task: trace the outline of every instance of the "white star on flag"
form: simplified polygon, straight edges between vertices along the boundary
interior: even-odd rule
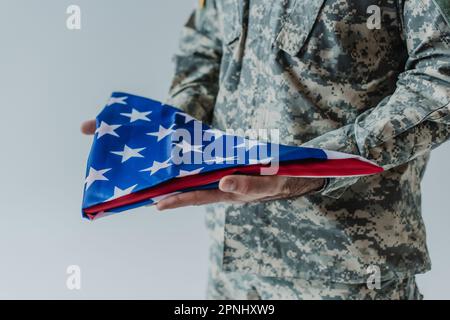
[[[129,98],[126,96],[122,97],[111,97],[108,102],[107,105],[108,106],[110,106],[114,104],[118,104],[127,105],[127,102],[124,100],[126,100]]]
[[[104,136],[105,135],[111,135],[116,137],[120,137],[119,136],[115,131],[117,129],[121,127],[121,125],[110,125],[105,122],[102,121],[100,125],[96,130],[95,132],[98,134],[97,138],[100,138]]]
[[[187,142],[184,140],[182,140],[182,142],[174,145],[181,148],[183,154],[191,152],[202,152],[202,150],[201,150],[203,146],[201,145],[192,145]]]
[[[195,170],[190,171],[184,170],[180,170],[179,175],[178,174],[177,178],[199,174],[204,168],[200,168]]]
[[[85,181],[86,186],[86,190],[96,181],[108,181],[109,179],[104,176],[105,173],[111,170],[111,168],[107,169],[99,170],[93,169],[95,168],[90,167],[89,173]]]
[[[148,168],[142,170],[139,172],[150,172],[150,175],[152,175],[161,170],[169,167],[173,165],[170,163],[171,159],[169,157],[169,159],[163,162],[154,161],[152,166]]]
[[[130,119],[130,123],[140,120],[146,121],[150,122],[151,121],[147,116],[151,114],[152,113],[151,111],[145,112],[139,112],[138,110],[134,109],[133,108],[131,113],[119,113],[123,116],[131,118]]]
[[[114,195],[106,201],[109,201],[117,199],[127,195],[131,194],[134,189],[137,185],[137,184],[135,185],[123,190],[117,187],[114,187]]]
[[[183,116],[185,119],[185,124],[186,124],[192,121],[195,121],[196,119],[189,115],[181,112],[177,112],[174,114],[177,114]]]
[[[172,128],[175,126],[173,125],[169,128],[164,128],[164,127],[160,125],[159,127],[159,131],[157,132],[147,133],[147,135],[157,137],[157,142],[161,141],[163,139],[168,136],[172,133],[175,132]]]
[[[123,151],[111,151],[111,153],[121,156],[122,156],[122,164],[131,158],[137,157],[138,158],[143,158],[144,156],[139,153],[147,148],[141,148],[133,149],[125,145]]]
[[[268,144],[261,142],[257,140],[247,140],[243,142],[235,147],[236,148],[245,147],[247,151],[254,147],[259,146],[264,146]]]

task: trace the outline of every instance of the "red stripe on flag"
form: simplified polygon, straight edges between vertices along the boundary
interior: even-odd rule
[[[178,178],[166,182],[154,187],[147,189],[107,202],[85,209],[84,210],[85,214],[92,220],[98,212],[102,212],[147,200],[167,194],[186,189],[205,185],[219,181],[223,177],[229,175],[236,174],[259,175],[264,165],[250,165],[246,166],[233,168]],[[347,159],[331,159],[323,161],[305,161],[294,163],[281,163],[277,175],[282,176],[313,177],[339,177],[365,175],[370,175],[383,172],[382,168],[371,163],[352,158]]]

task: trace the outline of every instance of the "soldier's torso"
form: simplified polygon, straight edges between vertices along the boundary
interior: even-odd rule
[[[223,49],[220,77],[220,89],[214,110],[213,125],[221,129],[279,129],[281,143],[299,145],[325,133],[352,123],[359,114],[375,106],[395,91],[398,75],[404,70],[408,55],[402,29],[400,1],[388,0],[288,0],[280,1],[258,0],[216,0],[222,33]],[[429,268],[424,229],[420,211],[420,183],[427,160],[426,156],[376,176],[363,178],[349,188],[339,200],[318,196],[239,206],[229,205],[216,207],[209,219],[212,230],[224,229],[225,238],[221,232],[217,246],[221,246],[217,260],[222,261],[225,270],[255,273],[268,276],[321,277],[343,282],[364,281],[367,267],[371,265],[382,266],[383,277],[389,278],[397,273],[418,273]],[[379,9],[379,29],[373,19]]]
[[[356,1],[328,0],[298,0],[280,1],[258,0],[219,0],[217,4],[223,36],[224,52],[221,67],[221,87],[215,108],[215,125],[224,128],[281,128],[281,139],[284,143],[301,144],[321,134],[351,122],[363,111],[373,107],[394,91],[398,74],[403,70],[407,55],[401,36],[401,23],[396,1],[380,0]]]

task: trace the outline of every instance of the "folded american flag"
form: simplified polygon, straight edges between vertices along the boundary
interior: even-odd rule
[[[232,174],[248,174],[252,175],[271,174],[302,177],[330,177],[361,176],[374,174],[384,171],[380,167],[358,156],[319,149],[282,145],[249,139],[211,128],[174,107],[141,97],[118,92],[113,93],[106,106],[96,119],[97,128],[87,166],[83,204],[83,217],[92,220],[137,207],[154,204],[165,197],[176,193],[197,190],[218,188],[218,182],[222,177]]]

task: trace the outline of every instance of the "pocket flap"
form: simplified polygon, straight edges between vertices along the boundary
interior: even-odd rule
[[[294,5],[293,9],[282,26],[282,28],[276,39],[276,46],[293,56],[297,55],[304,45],[313,28],[323,4],[327,0],[297,0]]]

